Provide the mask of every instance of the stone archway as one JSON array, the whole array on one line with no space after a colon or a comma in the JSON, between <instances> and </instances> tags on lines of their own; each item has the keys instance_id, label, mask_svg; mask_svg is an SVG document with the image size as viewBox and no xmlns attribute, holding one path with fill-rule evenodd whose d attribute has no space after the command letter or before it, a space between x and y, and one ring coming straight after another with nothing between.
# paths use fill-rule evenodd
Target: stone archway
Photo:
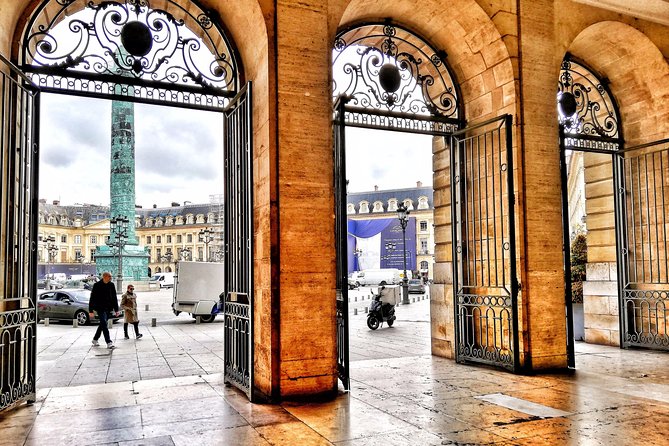
<instances>
[{"instance_id":1,"label":"stone archway","mask_svg":"<svg viewBox=\"0 0 669 446\"><path fill-rule=\"evenodd\" d=\"M446 51L448 64L453 68L453 73L461 92L464 118L469 125L506 113L516 116L518 105L515 77L511 56L499 30L484 10L473 0L444 3L436 1L423 2L418 10L412 1L390 1L354 0L343 4L339 28L346 28L359 23L374 22L381 18L396 21L429 40L431 44ZM455 359L455 330L453 318L452 259L450 203L451 189L449 178L450 155L443 138L435 137L433 141L433 160L435 205L435 254L434 283L431 287L431 314L432 332L431 347L433 354ZM520 172L520 162L515 162L516 172ZM522 242L518 242L518 251L523 252ZM514 147L517 147L517 138L513 137Z\"/></svg>"},{"instance_id":2,"label":"stone archway","mask_svg":"<svg viewBox=\"0 0 669 446\"><path fill-rule=\"evenodd\" d=\"M604 78L618 105L620 112L620 120L626 147L663 139L669 137L669 102L669 67L660 51L646 35L629 25L613 21L604 21L593 24L581 31L569 45L568 52L586 62ZM615 227L613 169L610 156L585 152L583 156L585 184L585 204L588 251L587 277L583 289L585 337L586 342L617 346L621 344L619 296L619 271Z\"/></svg>"}]
</instances>

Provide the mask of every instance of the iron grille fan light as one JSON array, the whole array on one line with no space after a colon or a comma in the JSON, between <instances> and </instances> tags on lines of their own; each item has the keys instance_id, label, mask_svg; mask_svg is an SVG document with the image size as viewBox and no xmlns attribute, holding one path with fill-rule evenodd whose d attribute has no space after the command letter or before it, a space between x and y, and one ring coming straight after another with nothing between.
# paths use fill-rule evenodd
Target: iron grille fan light
<instances>
[{"instance_id":1,"label":"iron grille fan light","mask_svg":"<svg viewBox=\"0 0 669 446\"><path fill-rule=\"evenodd\" d=\"M338 34L334 44L333 59L333 97L346 96L351 106L394 112L436 116L458 120L459 116L459 95L449 68L445 61L446 57L445 52L432 49L429 44L403 28L388 24L370 24L356 27Z\"/></svg>"},{"instance_id":2,"label":"iron grille fan light","mask_svg":"<svg viewBox=\"0 0 669 446\"><path fill-rule=\"evenodd\" d=\"M150 0L44 0L28 24L23 39L22 67L38 85L47 90L66 90L85 95L119 95L158 101L169 101L222 108L229 101L217 98L231 98L239 91L240 70L236 53L212 14L194 5L187 9L174 0L164 0L158 3L165 9L152 9Z\"/></svg>"}]
</instances>

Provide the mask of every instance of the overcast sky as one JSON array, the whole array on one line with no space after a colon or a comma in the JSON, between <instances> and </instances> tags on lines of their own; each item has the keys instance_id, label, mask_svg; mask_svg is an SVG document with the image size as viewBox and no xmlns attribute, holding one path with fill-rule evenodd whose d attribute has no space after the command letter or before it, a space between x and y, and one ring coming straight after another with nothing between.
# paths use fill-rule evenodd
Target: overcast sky
<instances>
[{"instance_id":1,"label":"overcast sky","mask_svg":"<svg viewBox=\"0 0 669 446\"><path fill-rule=\"evenodd\" d=\"M143 206L169 206L172 201L200 203L209 202L209 194L222 194L222 145L221 116L217 113L135 104L136 160L136 203ZM111 114L112 101L51 94L44 94L42 98L40 144L40 196L49 202L60 200L61 204L87 203L109 205L109 189ZM347 133L347 171L350 192L373 190L374 184L383 189L414 187L421 180L425 186L432 185L430 137L388 132L348 128Z\"/></svg>"}]
</instances>

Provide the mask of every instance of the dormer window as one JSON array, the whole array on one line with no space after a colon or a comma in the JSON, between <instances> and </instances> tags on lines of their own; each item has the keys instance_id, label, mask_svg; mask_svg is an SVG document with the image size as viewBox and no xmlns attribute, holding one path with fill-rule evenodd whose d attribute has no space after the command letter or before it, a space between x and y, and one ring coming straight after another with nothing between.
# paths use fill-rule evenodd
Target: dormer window
<instances>
[{"instance_id":1,"label":"dormer window","mask_svg":"<svg viewBox=\"0 0 669 446\"><path fill-rule=\"evenodd\" d=\"M165 226L172 226L174 224L174 220L173 216L169 215L171 216L167 216L165 222Z\"/></svg>"},{"instance_id":2,"label":"dormer window","mask_svg":"<svg viewBox=\"0 0 669 446\"><path fill-rule=\"evenodd\" d=\"M405 199L404 202L404 204L408 211L409 210L414 210L414 208L413 201L410 199Z\"/></svg>"},{"instance_id":3,"label":"dormer window","mask_svg":"<svg viewBox=\"0 0 669 446\"><path fill-rule=\"evenodd\" d=\"M417 209L420 210L425 209L429 209L428 197L424 196L420 196L418 199L418 204Z\"/></svg>"},{"instance_id":4,"label":"dormer window","mask_svg":"<svg viewBox=\"0 0 669 446\"><path fill-rule=\"evenodd\" d=\"M202 214L198 214L196 217L196 223L199 224L203 224L205 223L204 219L204 215Z\"/></svg>"},{"instance_id":5,"label":"dormer window","mask_svg":"<svg viewBox=\"0 0 669 446\"><path fill-rule=\"evenodd\" d=\"M396 212L397 210L398 205L398 201L396 198L392 198L388 200L388 212Z\"/></svg>"},{"instance_id":6,"label":"dormer window","mask_svg":"<svg viewBox=\"0 0 669 446\"><path fill-rule=\"evenodd\" d=\"M207 216L207 223L211 224L215 223L215 216L213 212L209 212Z\"/></svg>"},{"instance_id":7,"label":"dormer window","mask_svg":"<svg viewBox=\"0 0 669 446\"><path fill-rule=\"evenodd\" d=\"M364 200L359 203L359 212L360 214L369 213L369 203L366 201Z\"/></svg>"},{"instance_id":8,"label":"dormer window","mask_svg":"<svg viewBox=\"0 0 669 446\"><path fill-rule=\"evenodd\" d=\"M356 213L355 209L355 205L352 203L348 203L347 206L347 214L352 215L353 215Z\"/></svg>"},{"instance_id":9,"label":"dormer window","mask_svg":"<svg viewBox=\"0 0 669 446\"><path fill-rule=\"evenodd\" d=\"M162 218L158 217L155 220L155 227L161 227L163 226L163 222Z\"/></svg>"},{"instance_id":10,"label":"dormer window","mask_svg":"<svg viewBox=\"0 0 669 446\"><path fill-rule=\"evenodd\" d=\"M188 214L186 217L186 224L193 224L194 220L194 218L193 214Z\"/></svg>"},{"instance_id":11,"label":"dormer window","mask_svg":"<svg viewBox=\"0 0 669 446\"><path fill-rule=\"evenodd\" d=\"M379 213L384 212L383 203L384 202L379 201L375 201L373 207L373 212L375 213Z\"/></svg>"},{"instance_id":12,"label":"dormer window","mask_svg":"<svg viewBox=\"0 0 669 446\"><path fill-rule=\"evenodd\" d=\"M151 218L146 218L145 223L145 227L151 227L153 226L153 222Z\"/></svg>"},{"instance_id":13,"label":"dormer window","mask_svg":"<svg viewBox=\"0 0 669 446\"><path fill-rule=\"evenodd\" d=\"M176 225L182 225L184 224L184 220L183 216L179 215L176 218Z\"/></svg>"}]
</instances>

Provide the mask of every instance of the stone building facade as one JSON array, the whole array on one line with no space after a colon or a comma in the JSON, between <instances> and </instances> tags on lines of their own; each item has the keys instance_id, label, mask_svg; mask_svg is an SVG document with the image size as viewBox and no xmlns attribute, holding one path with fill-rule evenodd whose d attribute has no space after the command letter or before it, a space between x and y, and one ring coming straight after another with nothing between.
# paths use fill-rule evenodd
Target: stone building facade
<instances>
[{"instance_id":1,"label":"stone building facade","mask_svg":"<svg viewBox=\"0 0 669 446\"><path fill-rule=\"evenodd\" d=\"M194 204L180 205L174 202L174 206L157 208L136 208L135 225L136 233L140 246L148 248L150 273L174 271L174 264L177 260L220 261L221 257L219 210L218 205L206 204ZM69 265L73 271L78 268L93 271L90 267L94 262L96 247L104 245L109 235L109 208L105 206L85 205L64 206L54 202L48 205L45 200L41 200L39 213L38 260L43 266L49 264L49 272L59 272L59 265ZM49 260L46 239L53 236L56 255ZM205 243L199 233L207 228L210 232L209 242ZM208 247L209 254L205 255Z\"/></svg>"},{"instance_id":2,"label":"stone building facade","mask_svg":"<svg viewBox=\"0 0 669 446\"><path fill-rule=\"evenodd\" d=\"M347 217L351 220L367 220L371 219L395 217L397 212L398 203L404 203L410 212L410 216L415 218L415 246L410 247L411 255L415 255L416 272L428 279L433 278L434 253L433 192L432 187L423 187L420 180L415 188L411 188L388 190L380 190L376 186L374 191L347 193Z\"/></svg>"},{"instance_id":3,"label":"stone building facade","mask_svg":"<svg viewBox=\"0 0 669 446\"><path fill-rule=\"evenodd\" d=\"M239 56L242 82L253 81L251 129L253 241L253 387L259 398L271 400L336 393L338 386L336 301L337 274L334 205L336 196L333 149L332 53L338 33L364 23L395 23L426 40L448 63L460 97L462 125L473 125L508 113L512 119L509 175L514 188L503 193L513 204L513 269L517 271L515 325L507 329L517 338L517 365L526 372L569 367L572 358L567 328L561 208L560 149L556 89L561 64L567 54L577 57L602 75L616 100L625 143L631 145L660 140L669 136L669 31L665 2L608 0L327 0L295 2L200 0L220 17ZM623 338L620 302L618 278L613 274L619 253L613 228L615 192L611 186L610 155L589 153L584 157L590 286L585 284L586 337L588 341L619 344ZM453 281L454 273L453 220L452 204L451 147L443 137L435 136L433 150L435 259L431 306L433 354L455 359L459 355ZM19 219L12 194L22 189L24 179L6 162L1 171L3 212L15 217L2 219L1 264L5 266L2 289L12 295L18 267L11 241L30 239L21 231L13 232L11 222ZM21 57L23 29L40 2L36 0L1 0L0 7L0 52L17 63ZM9 135L16 122L5 116L4 129ZM323 297L311 300L307 310L303 299L315 295ZM313 324L313 314L319 314L320 324ZM666 337L666 327L653 328ZM188 7L196 2L174 0ZM665 216L666 205L657 210Z\"/></svg>"}]
</instances>

